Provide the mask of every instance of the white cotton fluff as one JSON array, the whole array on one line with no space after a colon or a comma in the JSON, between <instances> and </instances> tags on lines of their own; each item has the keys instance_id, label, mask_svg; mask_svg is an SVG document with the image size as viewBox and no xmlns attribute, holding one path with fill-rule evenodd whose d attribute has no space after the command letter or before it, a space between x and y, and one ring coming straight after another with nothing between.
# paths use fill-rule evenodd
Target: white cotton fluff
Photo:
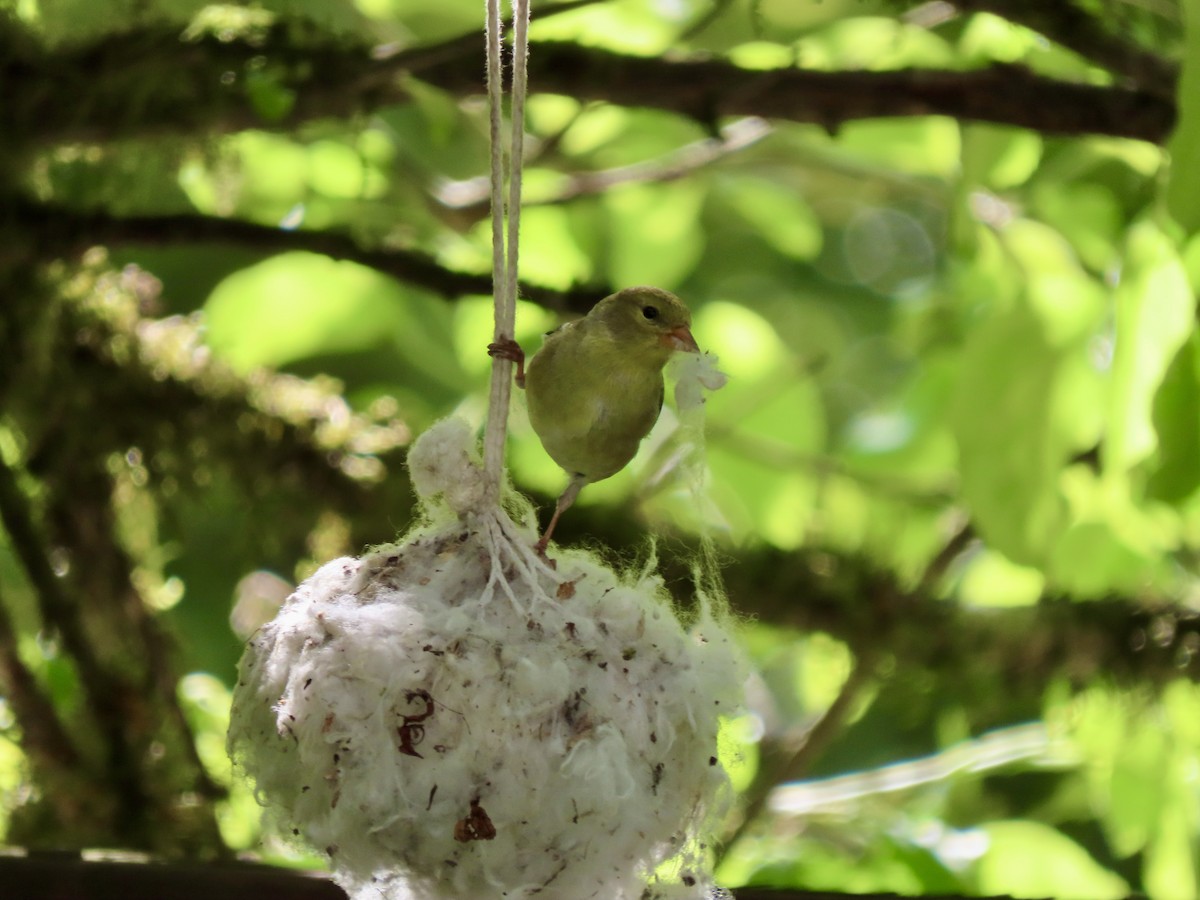
<instances>
[{"instance_id":1,"label":"white cotton fluff","mask_svg":"<svg viewBox=\"0 0 1200 900\"><path fill-rule=\"evenodd\" d=\"M364 557L332 560L297 588L277 616L251 639L241 660L229 736L230 753L256 781L259 799L288 828L328 855L336 879L357 898L603 900L705 897L708 889L705 844L729 790L717 749L720 721L740 708L742 679L734 642L712 600L701 597L689 628L679 622L653 569L621 575L585 551L560 552L555 571L533 554L534 530L485 505L484 482L466 423L450 420L434 425L412 448L409 464L427 523L400 543L378 548Z\"/></svg>"},{"instance_id":2,"label":"white cotton fluff","mask_svg":"<svg viewBox=\"0 0 1200 900\"><path fill-rule=\"evenodd\" d=\"M705 401L705 392L718 390L724 387L728 380L728 376L717 368L718 362L717 358L712 352L675 354L670 361L670 372L675 382L675 395L676 405L682 418L686 418L693 413L700 411Z\"/></svg>"}]
</instances>

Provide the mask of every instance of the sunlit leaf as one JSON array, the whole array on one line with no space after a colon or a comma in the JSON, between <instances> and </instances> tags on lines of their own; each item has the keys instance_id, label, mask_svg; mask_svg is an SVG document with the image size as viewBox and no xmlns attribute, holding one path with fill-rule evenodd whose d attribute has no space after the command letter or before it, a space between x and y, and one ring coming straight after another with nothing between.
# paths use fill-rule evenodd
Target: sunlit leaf
<instances>
[{"instance_id":1,"label":"sunlit leaf","mask_svg":"<svg viewBox=\"0 0 1200 900\"><path fill-rule=\"evenodd\" d=\"M1068 525L1053 547L1047 568L1056 585L1067 588L1078 597L1100 597L1114 590L1131 590L1146 582L1154 558L1142 552L1140 547L1126 540L1119 530L1106 521L1081 521Z\"/></svg>"},{"instance_id":2,"label":"sunlit leaf","mask_svg":"<svg viewBox=\"0 0 1200 900\"><path fill-rule=\"evenodd\" d=\"M728 56L732 62L742 68L767 70L787 67L795 62L798 49L776 43L765 41L749 41L729 49Z\"/></svg>"},{"instance_id":3,"label":"sunlit leaf","mask_svg":"<svg viewBox=\"0 0 1200 900\"><path fill-rule=\"evenodd\" d=\"M338 262L311 254L291 253L277 256L230 276L214 290L205 307L209 344L241 372L260 366L281 366L309 356L362 349L387 339L398 323L399 288L379 274L351 263Z\"/></svg>"},{"instance_id":4,"label":"sunlit leaf","mask_svg":"<svg viewBox=\"0 0 1200 900\"><path fill-rule=\"evenodd\" d=\"M307 147L310 183L315 190L327 196L340 198L377 197L382 194L383 184L379 178L370 178L374 173L363 164L362 158L355 148L344 143L330 140L319 140Z\"/></svg>"},{"instance_id":5,"label":"sunlit leaf","mask_svg":"<svg viewBox=\"0 0 1200 900\"><path fill-rule=\"evenodd\" d=\"M796 659L795 673L796 677L795 691L802 710L811 713L822 712L833 703L851 672L854 658L846 645L818 632L797 643L794 648Z\"/></svg>"},{"instance_id":6,"label":"sunlit leaf","mask_svg":"<svg viewBox=\"0 0 1200 900\"><path fill-rule=\"evenodd\" d=\"M1157 441L1152 419L1154 398L1172 360L1194 328L1195 301L1182 266L1171 242L1152 226L1143 224L1130 233L1125 270L1116 297L1116 335L1113 357L1109 424L1105 438L1103 459L1106 473L1118 472L1139 463L1154 451Z\"/></svg>"},{"instance_id":7,"label":"sunlit leaf","mask_svg":"<svg viewBox=\"0 0 1200 900\"><path fill-rule=\"evenodd\" d=\"M963 602L970 605L989 606L1021 606L1035 603L1041 595L1045 582L1044 576L1036 569L1016 565L997 553L987 551L970 560L959 587L959 593Z\"/></svg>"},{"instance_id":8,"label":"sunlit leaf","mask_svg":"<svg viewBox=\"0 0 1200 900\"><path fill-rule=\"evenodd\" d=\"M1024 58L1038 46L1038 38L1034 33L994 14L984 12L972 15L959 37L959 49L968 59L979 63L996 61L1005 62L1015 62Z\"/></svg>"},{"instance_id":9,"label":"sunlit leaf","mask_svg":"<svg viewBox=\"0 0 1200 900\"><path fill-rule=\"evenodd\" d=\"M530 30L531 38L543 40L575 40L586 45L603 46L646 55L661 53L674 38L681 23L686 7L668 7L656 6L633 0L619 0L615 2L587 6L577 11L559 15L539 21L535 12Z\"/></svg>"},{"instance_id":10,"label":"sunlit leaf","mask_svg":"<svg viewBox=\"0 0 1200 900\"><path fill-rule=\"evenodd\" d=\"M408 290L372 269L312 254L288 252L229 276L216 287L205 306L209 345L241 373L259 366L281 367L313 357L374 351L395 357L391 365L398 376L403 372L418 373L432 384L453 390L461 388L465 381L451 343L451 318L449 309L419 293Z\"/></svg>"},{"instance_id":11,"label":"sunlit leaf","mask_svg":"<svg viewBox=\"0 0 1200 900\"><path fill-rule=\"evenodd\" d=\"M1087 434L1095 428L1099 389L1079 346L1060 348L1051 343L1044 322L1027 307L1018 307L981 324L967 341L952 421L960 452L963 495L985 537L1016 564L1037 565L1065 522L1066 509L1058 488L1058 472L1073 453L1087 446Z\"/></svg>"},{"instance_id":12,"label":"sunlit leaf","mask_svg":"<svg viewBox=\"0 0 1200 900\"><path fill-rule=\"evenodd\" d=\"M960 136L957 124L953 120L931 117L920 119L897 119L863 120L848 123L839 131L837 143L853 156L894 167L900 171L948 177L956 172L960 162Z\"/></svg>"},{"instance_id":13,"label":"sunlit leaf","mask_svg":"<svg viewBox=\"0 0 1200 900\"><path fill-rule=\"evenodd\" d=\"M1173 513L1163 508L1141 505L1134 499L1128 479L1111 476L1099 476L1092 466L1077 463L1064 470L1060 479L1061 492L1068 502L1070 522L1051 551L1048 572L1054 582L1082 597L1097 597L1112 591L1135 592L1151 584L1170 591L1166 574L1172 567L1162 565L1161 560L1177 543L1179 532L1177 520Z\"/></svg>"},{"instance_id":14,"label":"sunlit leaf","mask_svg":"<svg viewBox=\"0 0 1200 900\"><path fill-rule=\"evenodd\" d=\"M1195 799L1184 790L1165 798L1155 835L1146 850L1144 883L1149 896L1166 900L1185 900L1200 894L1200 879L1197 874L1196 836L1198 821Z\"/></svg>"},{"instance_id":15,"label":"sunlit leaf","mask_svg":"<svg viewBox=\"0 0 1200 900\"><path fill-rule=\"evenodd\" d=\"M987 823L983 828L989 839L989 850L977 865L977 888L983 894L1010 894L1020 896L1051 896L1065 900L1117 900L1128 895L1129 886L1122 878L1099 864L1081 846L1058 830L1037 822L1012 820Z\"/></svg>"},{"instance_id":16,"label":"sunlit leaf","mask_svg":"<svg viewBox=\"0 0 1200 900\"><path fill-rule=\"evenodd\" d=\"M884 70L918 65L934 67L949 64L954 56L951 48L942 38L927 29L908 25L891 18L863 16L840 19L799 41L797 47L803 65L808 68L825 69L861 69Z\"/></svg>"},{"instance_id":17,"label":"sunlit leaf","mask_svg":"<svg viewBox=\"0 0 1200 900\"><path fill-rule=\"evenodd\" d=\"M566 209L555 206L531 206L521 214L521 274L532 281L552 287L566 288L573 284L594 281L596 262L587 256L576 243Z\"/></svg>"},{"instance_id":18,"label":"sunlit leaf","mask_svg":"<svg viewBox=\"0 0 1200 900\"><path fill-rule=\"evenodd\" d=\"M693 331L701 345L717 354L730 378L729 384L707 401L710 428L709 459L717 498L738 531L755 530L782 546L797 546L806 530L806 513L814 499L815 484L810 473L814 453L825 443L824 417L814 383L795 377L789 354L768 321L742 306L713 302L697 312Z\"/></svg>"},{"instance_id":19,"label":"sunlit leaf","mask_svg":"<svg viewBox=\"0 0 1200 900\"><path fill-rule=\"evenodd\" d=\"M1056 180L1052 182L1039 182L1032 195L1035 213L1041 220L1052 226L1066 238L1085 264L1097 272L1108 273L1116 264L1120 253L1119 244L1123 224L1120 206L1116 196L1108 187L1091 182L1077 183L1066 183Z\"/></svg>"},{"instance_id":20,"label":"sunlit leaf","mask_svg":"<svg viewBox=\"0 0 1200 900\"><path fill-rule=\"evenodd\" d=\"M1156 830L1167 787L1169 748L1166 735L1163 730L1143 727L1130 729L1118 746L1111 777L1110 804L1105 816L1107 832L1115 853L1120 857L1127 857L1143 849Z\"/></svg>"},{"instance_id":21,"label":"sunlit leaf","mask_svg":"<svg viewBox=\"0 0 1200 900\"><path fill-rule=\"evenodd\" d=\"M982 124L972 124L964 128L963 141L963 176L966 181L1001 190L1011 188L1024 183L1036 169L1041 159L1043 141L1038 134L1030 132Z\"/></svg>"},{"instance_id":22,"label":"sunlit leaf","mask_svg":"<svg viewBox=\"0 0 1200 900\"><path fill-rule=\"evenodd\" d=\"M700 226L699 213L704 197L704 187L694 182L682 181L663 185L633 185L614 190L605 199L611 215L610 234L611 255L609 266L611 283L622 286L648 284L668 289L676 288L693 270L703 253L704 235Z\"/></svg>"},{"instance_id":23,"label":"sunlit leaf","mask_svg":"<svg viewBox=\"0 0 1200 900\"><path fill-rule=\"evenodd\" d=\"M631 118L631 111L612 105L595 105L585 109L571 121L570 126L562 136L561 146L566 153L573 155L581 155L589 153L613 140L628 128Z\"/></svg>"},{"instance_id":24,"label":"sunlit leaf","mask_svg":"<svg viewBox=\"0 0 1200 900\"><path fill-rule=\"evenodd\" d=\"M822 242L821 222L803 198L771 181L762 178L744 177L734 180L729 186L731 203L744 218L755 226L762 237L784 256L799 259L812 259L820 249Z\"/></svg>"}]
</instances>

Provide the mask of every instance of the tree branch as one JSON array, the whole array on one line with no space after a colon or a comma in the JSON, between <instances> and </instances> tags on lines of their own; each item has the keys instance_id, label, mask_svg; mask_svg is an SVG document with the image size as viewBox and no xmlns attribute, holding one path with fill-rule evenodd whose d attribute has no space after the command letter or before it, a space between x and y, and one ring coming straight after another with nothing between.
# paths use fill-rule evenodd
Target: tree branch
<instances>
[{"instance_id":1,"label":"tree branch","mask_svg":"<svg viewBox=\"0 0 1200 900\"><path fill-rule=\"evenodd\" d=\"M1169 597L1142 598L1111 596L1087 602L1048 592L1035 606L971 609L904 581L864 556L823 548L785 550L759 545L738 548L736 557L723 572L726 591L739 615L804 633L824 632L860 652L872 648L895 656L897 668L911 675L923 671L941 673L941 683L970 706L978 708L977 686L1002 684L1011 694L1040 699L1047 685L1057 680L1079 687L1105 678L1124 685L1160 686L1179 678L1200 682L1200 613L1172 603ZM562 519L558 533L564 545L581 542L608 547L619 558L627 558L644 545L645 525L606 507L582 506ZM660 552L660 566L666 581L686 604L692 585L689 558ZM553 497L538 497L539 504L553 507ZM946 671L959 673L951 682L943 678Z\"/></svg>"},{"instance_id":2,"label":"tree branch","mask_svg":"<svg viewBox=\"0 0 1200 900\"><path fill-rule=\"evenodd\" d=\"M0 61L0 82L19 87L0 109L0 132L16 145L73 141L101 141L146 134L202 134L250 128L293 128L304 121L328 117L344 118L409 100L402 75L413 76L457 95L475 95L482 91L482 48L476 34L380 59L366 47L297 43L290 31L278 26L255 40L221 41L208 35L185 44L173 32L147 31L112 36L88 47ZM722 116L755 116L818 124L831 129L856 119L939 115L1018 126L1056 135L1104 134L1162 143L1174 124L1175 110L1171 99L1144 87L1079 85L1037 75L1022 67L998 65L975 71L920 70L827 72L788 68L762 71L745 69L723 60L638 57L569 43L541 42L532 46L529 64L530 90L680 113L715 129ZM292 99L288 113L269 119L256 110L242 80L255 70ZM165 68L173 72L171 80L156 77Z\"/></svg>"},{"instance_id":3,"label":"tree branch","mask_svg":"<svg viewBox=\"0 0 1200 900\"><path fill-rule=\"evenodd\" d=\"M41 256L69 256L95 245L117 246L128 245L158 246L204 242L235 245L268 253L302 250L358 263L448 299L468 295L491 295L491 275L462 272L445 268L425 254L413 250L364 248L346 234L329 231L289 230L242 221L195 214L120 217L99 211L78 211L16 199L7 204L25 239L25 253ZM561 292L522 281L519 296L556 311L584 313L610 291L603 286L578 286ZM0 255L18 253L12 246L0 249Z\"/></svg>"},{"instance_id":4,"label":"tree branch","mask_svg":"<svg viewBox=\"0 0 1200 900\"><path fill-rule=\"evenodd\" d=\"M0 857L0 889L4 896L20 897L24 900L58 900L64 896L79 900L107 900L113 898L159 897L174 900L200 900L218 896L226 900L258 900L263 897L285 897L291 900L346 900L346 893L324 875L243 862L208 865L191 862L147 862L85 861L68 853L39 855ZM907 900L895 893L848 894L838 892L764 888L738 888L732 893L736 900ZM926 895L926 900L966 900L948 895ZM975 897L971 900L1013 900L1010 897Z\"/></svg>"},{"instance_id":5,"label":"tree branch","mask_svg":"<svg viewBox=\"0 0 1200 900\"><path fill-rule=\"evenodd\" d=\"M680 113L712 127L725 116L754 116L818 124L829 129L860 119L938 115L1017 126L1055 135L1106 134L1161 143L1169 133L1176 116L1172 102L1144 89L1071 83L1038 75L1021 66L997 65L974 71L921 70L828 72L789 68L760 71L744 69L722 60L675 60L658 57L638 57L566 43L540 42L530 50L530 89L627 106L655 108ZM454 93L463 94L478 90L471 67L460 60L412 70L416 77Z\"/></svg>"}]
</instances>

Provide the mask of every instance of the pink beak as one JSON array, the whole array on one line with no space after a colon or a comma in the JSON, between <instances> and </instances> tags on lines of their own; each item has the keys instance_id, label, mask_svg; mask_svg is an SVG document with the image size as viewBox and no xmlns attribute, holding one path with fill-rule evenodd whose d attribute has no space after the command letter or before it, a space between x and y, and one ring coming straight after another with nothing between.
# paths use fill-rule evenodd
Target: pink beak
<instances>
[{"instance_id":1,"label":"pink beak","mask_svg":"<svg viewBox=\"0 0 1200 900\"><path fill-rule=\"evenodd\" d=\"M674 350L689 352L700 352L699 348L688 327L682 325L663 335L662 342Z\"/></svg>"}]
</instances>

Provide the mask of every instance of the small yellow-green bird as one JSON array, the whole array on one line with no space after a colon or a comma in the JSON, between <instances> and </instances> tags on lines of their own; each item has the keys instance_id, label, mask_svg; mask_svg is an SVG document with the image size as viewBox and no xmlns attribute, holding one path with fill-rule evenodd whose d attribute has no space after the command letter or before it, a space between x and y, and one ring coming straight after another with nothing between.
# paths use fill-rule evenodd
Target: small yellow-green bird
<instances>
[{"instance_id":1,"label":"small yellow-green bird","mask_svg":"<svg viewBox=\"0 0 1200 900\"><path fill-rule=\"evenodd\" d=\"M535 547L543 554L560 516L571 505L584 485L610 477L629 463L660 414L664 395L663 368L674 351L700 352L690 330L691 313L676 295L656 287L628 287L599 301L585 317L552 330L525 370L523 350L511 339L488 345L488 353L517 363L516 385L526 388L530 421L549 456L567 472L571 479L559 499L549 525Z\"/></svg>"}]
</instances>

